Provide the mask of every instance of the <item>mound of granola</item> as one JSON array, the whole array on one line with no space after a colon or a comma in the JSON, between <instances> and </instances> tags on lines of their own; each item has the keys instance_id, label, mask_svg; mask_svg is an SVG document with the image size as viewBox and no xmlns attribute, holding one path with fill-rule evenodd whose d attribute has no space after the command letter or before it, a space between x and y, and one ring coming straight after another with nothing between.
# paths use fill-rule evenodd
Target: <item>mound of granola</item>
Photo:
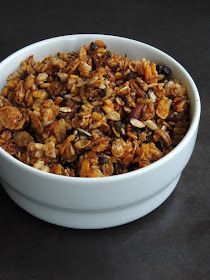
<instances>
[{"instance_id":1,"label":"mound of granola","mask_svg":"<svg viewBox=\"0 0 210 280\"><path fill-rule=\"evenodd\" d=\"M98 40L82 47L79 52L59 53L55 56L49 56L40 61L35 60L33 56L22 62L18 70L9 76L5 87L0 92L0 146L6 151L19 160L42 171L68 176L87 177L98 177L115 175L135 170L146 166L159 159L169 152L181 141L189 127L189 102L186 89L181 83L171 78L171 71L166 65L158 65L146 59L136 60L131 60L125 56L110 52L103 41Z\"/></svg>"}]
</instances>

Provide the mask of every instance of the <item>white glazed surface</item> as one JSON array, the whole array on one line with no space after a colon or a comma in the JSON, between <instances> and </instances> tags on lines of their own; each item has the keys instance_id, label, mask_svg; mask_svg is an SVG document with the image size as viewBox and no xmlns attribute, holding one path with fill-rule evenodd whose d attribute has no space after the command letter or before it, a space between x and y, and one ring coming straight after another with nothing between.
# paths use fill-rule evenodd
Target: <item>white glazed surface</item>
<instances>
[{"instance_id":1,"label":"white glazed surface","mask_svg":"<svg viewBox=\"0 0 210 280\"><path fill-rule=\"evenodd\" d=\"M64 226L79 228L100 228L114 226L134 220L152 211L164 201L170 194L177 183L178 178L186 165L192 153L195 144L200 115L200 101L197 89L191 77L181 65L168 55L153 47L133 40L114 36L93 34L84 34L80 35L73 35L58 37L42 41L31 45L16 52L0 63L0 88L2 88L8 75L15 71L19 65L21 61L34 54L36 59L41 59L51 54L55 54L59 51L77 51L81 45L88 43L96 39L100 39L104 40L110 50L118 53L125 54L130 58L147 58L158 63L163 63L170 67L174 76L187 86L189 96L191 105L191 125L186 135L179 145L172 151L161 159L151 165L139 170L120 175L101 178L73 178L45 173L26 165L12 157L0 148L0 175L3 180L3 185L10 196L22 207L29 212L38 217L47 221ZM117 211L117 215L113 214L119 208L125 211Z\"/></svg>"}]
</instances>

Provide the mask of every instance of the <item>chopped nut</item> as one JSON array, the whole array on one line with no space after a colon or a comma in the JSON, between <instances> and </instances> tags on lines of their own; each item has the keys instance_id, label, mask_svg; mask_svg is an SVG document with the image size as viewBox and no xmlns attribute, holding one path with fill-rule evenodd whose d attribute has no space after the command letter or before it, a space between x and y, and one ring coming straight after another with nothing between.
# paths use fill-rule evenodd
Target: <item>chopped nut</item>
<instances>
[{"instance_id":1,"label":"chopped nut","mask_svg":"<svg viewBox=\"0 0 210 280\"><path fill-rule=\"evenodd\" d=\"M143 106L139 104L136 105L136 106L131 112L129 116L130 120L132 118L136 119L140 119L141 114Z\"/></svg>"}]
</instances>

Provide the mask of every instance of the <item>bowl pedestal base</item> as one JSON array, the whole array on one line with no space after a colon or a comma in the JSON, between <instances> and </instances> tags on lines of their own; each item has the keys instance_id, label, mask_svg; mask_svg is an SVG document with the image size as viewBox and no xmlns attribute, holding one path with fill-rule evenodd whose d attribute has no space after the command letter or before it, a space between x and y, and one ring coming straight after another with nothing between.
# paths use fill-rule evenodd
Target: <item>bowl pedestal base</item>
<instances>
[{"instance_id":1,"label":"bowl pedestal base","mask_svg":"<svg viewBox=\"0 0 210 280\"><path fill-rule=\"evenodd\" d=\"M8 185L6 182L2 181L3 187L12 200L18 204L22 208L29 213L41 219L50 223L66 227L72 228L89 229L93 229L106 228L121 225L138 219L144 216L152 211L163 203L168 197L172 192L177 184L181 175L180 173L170 184L165 187L160 191L156 193L152 196L144 200L137 201L137 202L120 207L108 209L98 210L81 210L69 209L54 207L50 205L43 204L25 196L20 193Z\"/></svg>"}]
</instances>

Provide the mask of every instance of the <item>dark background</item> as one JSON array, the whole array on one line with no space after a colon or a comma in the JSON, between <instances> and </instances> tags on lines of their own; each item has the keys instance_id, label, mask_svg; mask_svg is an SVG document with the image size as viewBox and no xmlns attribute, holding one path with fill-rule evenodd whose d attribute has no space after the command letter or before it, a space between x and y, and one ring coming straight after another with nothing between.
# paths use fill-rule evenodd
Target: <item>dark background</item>
<instances>
[{"instance_id":1,"label":"dark background","mask_svg":"<svg viewBox=\"0 0 210 280\"><path fill-rule=\"evenodd\" d=\"M73 230L51 225L35 218L26 213L12 202L0 187L0 280L23 280L38 279L42 280L73 279L129 279L133 280L140 279L191 279L195 280L210 279L210 196L209 192L210 168L209 160L210 156L210 130L209 126L210 116L209 106L210 102L210 9L207 1L113 1L69 1L5 1L0 11L0 60L18 49L30 43L43 39L60 35L79 33L102 33L123 36L139 40L159 48L175 58L187 69L194 79L198 87L202 103L202 112L200 128L197 143L192 158L184 171L178 186L167 201L159 208L152 213L141 219L124 226L103 230Z\"/></svg>"}]
</instances>

